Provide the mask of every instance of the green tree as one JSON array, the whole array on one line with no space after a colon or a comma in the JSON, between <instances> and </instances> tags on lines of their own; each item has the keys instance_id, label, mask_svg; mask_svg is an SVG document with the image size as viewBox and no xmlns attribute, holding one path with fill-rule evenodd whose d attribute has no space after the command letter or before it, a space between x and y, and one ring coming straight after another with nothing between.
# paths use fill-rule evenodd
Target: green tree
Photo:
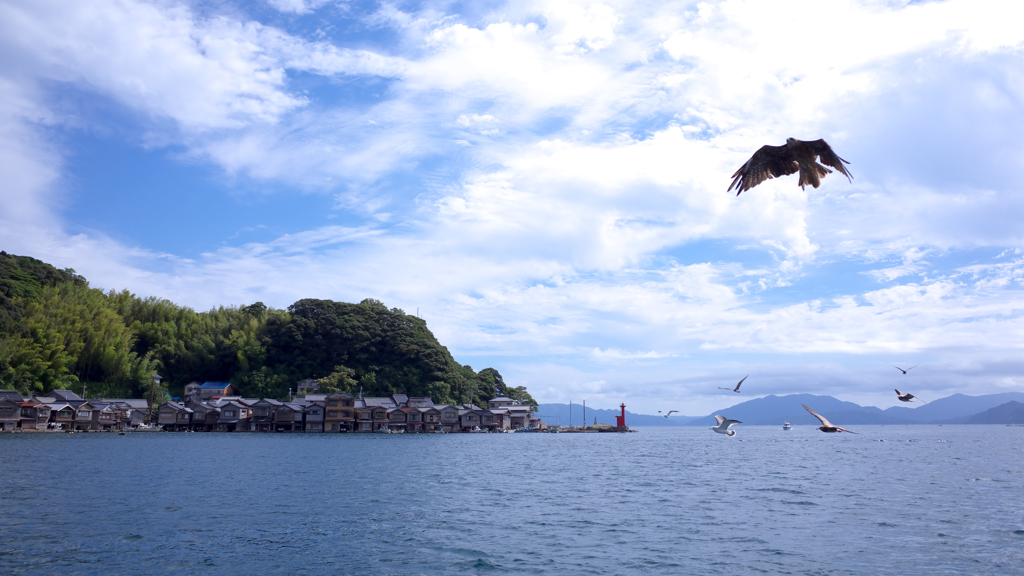
<instances>
[{"instance_id":1,"label":"green tree","mask_svg":"<svg viewBox=\"0 0 1024 576\"><path fill-rule=\"evenodd\" d=\"M357 393L360 382L356 378L356 374L354 370L340 365L335 367L333 372L329 375L317 380L321 392L326 393L345 392L343 393L353 394Z\"/></svg>"}]
</instances>

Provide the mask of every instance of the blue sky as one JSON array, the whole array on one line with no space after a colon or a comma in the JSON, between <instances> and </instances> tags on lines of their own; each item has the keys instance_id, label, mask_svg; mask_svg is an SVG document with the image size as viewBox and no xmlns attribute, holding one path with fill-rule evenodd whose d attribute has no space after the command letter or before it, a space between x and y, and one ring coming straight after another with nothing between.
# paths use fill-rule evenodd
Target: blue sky
<instances>
[{"instance_id":1,"label":"blue sky","mask_svg":"<svg viewBox=\"0 0 1024 576\"><path fill-rule=\"evenodd\" d=\"M99 287L164 297L197 309L262 301L280 309L305 296L355 302L369 296L421 316L461 363L494 368L544 402L583 401L609 409L624 401L636 413L672 409L696 416L740 400L716 389L749 374L743 397L810 391L883 407L895 405L895 386L925 397L1024 390L1024 226L1019 174L1024 166L1024 32L1008 16L1010 2L489 2L342 2L335 0L266 0L242 2L0 0L0 247L78 270ZM794 177L767 182L737 198L726 192L732 172L763 144L780 144L789 137L827 140L850 164L855 180L830 175L819 189L800 190ZM922 365L905 377L889 365Z\"/></svg>"}]
</instances>

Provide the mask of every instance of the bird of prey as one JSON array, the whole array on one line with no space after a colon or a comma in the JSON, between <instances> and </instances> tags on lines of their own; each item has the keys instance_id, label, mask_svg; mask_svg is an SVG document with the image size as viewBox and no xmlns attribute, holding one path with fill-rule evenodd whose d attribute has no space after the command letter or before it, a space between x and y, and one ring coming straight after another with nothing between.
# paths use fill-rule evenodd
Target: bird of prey
<instances>
[{"instance_id":1,"label":"bird of prey","mask_svg":"<svg viewBox=\"0 0 1024 576\"><path fill-rule=\"evenodd\" d=\"M830 433L841 432L846 432L856 434L860 434L831 424L828 420L803 403L802 405L805 409L814 416L821 421L822 425L818 429L824 432Z\"/></svg>"},{"instance_id":2,"label":"bird of prey","mask_svg":"<svg viewBox=\"0 0 1024 576\"><path fill-rule=\"evenodd\" d=\"M729 390L734 392L739 393L741 384L743 383L748 376L745 376L744 378L739 381L735 387L736 388L731 388L717 387L720 389Z\"/></svg>"},{"instance_id":3,"label":"bird of prey","mask_svg":"<svg viewBox=\"0 0 1024 576\"><path fill-rule=\"evenodd\" d=\"M729 429L732 425L742 423L740 421L728 419L720 415L714 415L718 425L710 428L712 431L729 436L734 436L737 432Z\"/></svg>"},{"instance_id":4,"label":"bird of prey","mask_svg":"<svg viewBox=\"0 0 1024 576\"><path fill-rule=\"evenodd\" d=\"M896 389L896 392L899 400L905 402L911 402L915 397L923 403L928 403L917 397L912 394L908 393L903 393Z\"/></svg>"},{"instance_id":5,"label":"bird of prey","mask_svg":"<svg viewBox=\"0 0 1024 576\"><path fill-rule=\"evenodd\" d=\"M666 413L662 415L666 418L668 418L672 413L679 412L675 410L671 410ZM658 411L659 414L661 414L661 411Z\"/></svg>"},{"instance_id":6,"label":"bird of prey","mask_svg":"<svg viewBox=\"0 0 1024 576\"><path fill-rule=\"evenodd\" d=\"M817 189L820 185L820 178L833 171L817 163L818 157L822 163L835 169L852 181L852 174L842 165L850 163L836 155L827 143L822 139L814 141L804 141L788 138L784 146L763 146L738 170L732 176L733 180L728 190L737 189L737 195L752 188L768 179L784 176L799 172L799 185L803 190L807 184Z\"/></svg>"},{"instance_id":7,"label":"bird of prey","mask_svg":"<svg viewBox=\"0 0 1024 576\"><path fill-rule=\"evenodd\" d=\"M917 365L913 366L905 370L897 366L893 365L891 365L895 368L896 368L901 371L904 375L908 373L907 372L915 367L919 366Z\"/></svg>"}]
</instances>

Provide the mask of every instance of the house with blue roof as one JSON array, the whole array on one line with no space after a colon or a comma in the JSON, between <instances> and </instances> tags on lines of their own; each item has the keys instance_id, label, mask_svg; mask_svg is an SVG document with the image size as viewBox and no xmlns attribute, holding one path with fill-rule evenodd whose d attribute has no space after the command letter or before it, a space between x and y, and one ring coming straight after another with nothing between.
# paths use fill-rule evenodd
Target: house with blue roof
<instances>
[{"instance_id":1,"label":"house with blue roof","mask_svg":"<svg viewBox=\"0 0 1024 576\"><path fill-rule=\"evenodd\" d=\"M235 391L232 385L228 382L212 382L208 381L203 383L200 387L200 400L206 400L214 397L229 396L235 395Z\"/></svg>"}]
</instances>

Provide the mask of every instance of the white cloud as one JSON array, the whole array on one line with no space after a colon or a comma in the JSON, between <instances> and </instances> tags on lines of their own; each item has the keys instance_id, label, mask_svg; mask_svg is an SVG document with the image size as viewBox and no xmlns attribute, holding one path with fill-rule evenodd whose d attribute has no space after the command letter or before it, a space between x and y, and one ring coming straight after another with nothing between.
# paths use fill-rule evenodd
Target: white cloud
<instances>
[{"instance_id":1,"label":"white cloud","mask_svg":"<svg viewBox=\"0 0 1024 576\"><path fill-rule=\"evenodd\" d=\"M326 5L332 0L266 0L269 5L282 12L300 14L309 14Z\"/></svg>"}]
</instances>

